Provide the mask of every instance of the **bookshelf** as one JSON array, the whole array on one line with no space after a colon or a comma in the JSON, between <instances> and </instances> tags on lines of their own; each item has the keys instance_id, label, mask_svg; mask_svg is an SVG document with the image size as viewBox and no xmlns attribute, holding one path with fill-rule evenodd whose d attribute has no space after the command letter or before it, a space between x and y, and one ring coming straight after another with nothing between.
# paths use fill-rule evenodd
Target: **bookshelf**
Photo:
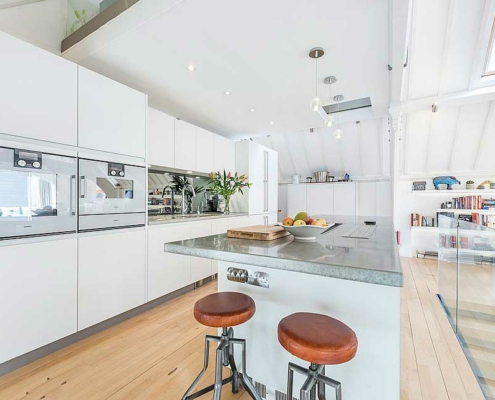
<instances>
[{"instance_id":1,"label":"bookshelf","mask_svg":"<svg viewBox=\"0 0 495 400\"><path fill-rule=\"evenodd\" d=\"M437 209L436 212L444 213L465 214L476 213L482 215L495 215L495 210L472 209L471 209Z\"/></svg>"}]
</instances>

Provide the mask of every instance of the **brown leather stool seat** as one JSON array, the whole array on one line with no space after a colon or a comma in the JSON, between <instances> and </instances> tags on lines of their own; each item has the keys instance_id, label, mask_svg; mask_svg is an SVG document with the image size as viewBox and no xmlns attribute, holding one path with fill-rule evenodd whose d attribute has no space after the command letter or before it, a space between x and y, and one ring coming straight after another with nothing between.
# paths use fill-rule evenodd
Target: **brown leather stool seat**
<instances>
[{"instance_id":1,"label":"brown leather stool seat","mask_svg":"<svg viewBox=\"0 0 495 400\"><path fill-rule=\"evenodd\" d=\"M220 328L224 328L236 326L247 322L255 313L256 309L254 300L250 297L244 294L235 292L222 292L209 295L196 302L194 308L194 317L200 323L206 326Z\"/></svg>"},{"instance_id":2,"label":"brown leather stool seat","mask_svg":"<svg viewBox=\"0 0 495 400\"><path fill-rule=\"evenodd\" d=\"M280 343L288 352L297 357L308 362L321 365L332 365L344 363L354 358L357 351L358 345L357 337L352 329L340 321L325 315L310 313L296 313L286 317L280 321L278 328L278 338Z\"/></svg>"}]
</instances>

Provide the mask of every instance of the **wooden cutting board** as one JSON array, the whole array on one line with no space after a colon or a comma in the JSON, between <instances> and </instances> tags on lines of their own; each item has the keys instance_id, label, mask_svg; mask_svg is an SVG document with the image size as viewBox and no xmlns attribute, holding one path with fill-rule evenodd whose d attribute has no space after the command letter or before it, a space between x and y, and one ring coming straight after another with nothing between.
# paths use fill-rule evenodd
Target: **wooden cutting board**
<instances>
[{"instance_id":1,"label":"wooden cutting board","mask_svg":"<svg viewBox=\"0 0 495 400\"><path fill-rule=\"evenodd\" d=\"M283 227L279 226L274 226L256 225L252 226L234 229L229 229L227 232L227 236L233 238L249 239L254 240L268 241L278 239L290 235Z\"/></svg>"}]
</instances>

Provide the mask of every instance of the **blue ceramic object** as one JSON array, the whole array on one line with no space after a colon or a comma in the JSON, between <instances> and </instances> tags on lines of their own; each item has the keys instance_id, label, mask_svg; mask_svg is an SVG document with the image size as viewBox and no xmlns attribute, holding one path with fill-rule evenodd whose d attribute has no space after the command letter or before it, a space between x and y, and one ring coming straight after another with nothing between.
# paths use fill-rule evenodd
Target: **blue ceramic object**
<instances>
[{"instance_id":1,"label":"blue ceramic object","mask_svg":"<svg viewBox=\"0 0 495 400\"><path fill-rule=\"evenodd\" d=\"M438 185L442 184L446 184L448 190L452 190L452 185L455 184L461 184L461 182L454 177L452 176L441 176L433 179L433 183L436 190L440 190L439 189Z\"/></svg>"}]
</instances>

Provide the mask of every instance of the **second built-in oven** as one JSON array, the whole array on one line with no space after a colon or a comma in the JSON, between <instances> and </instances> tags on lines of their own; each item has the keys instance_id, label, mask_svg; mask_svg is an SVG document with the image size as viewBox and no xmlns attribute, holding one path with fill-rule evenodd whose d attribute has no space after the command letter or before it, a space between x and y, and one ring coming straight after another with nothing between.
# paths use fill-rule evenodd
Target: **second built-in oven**
<instances>
[{"instance_id":1,"label":"second built-in oven","mask_svg":"<svg viewBox=\"0 0 495 400\"><path fill-rule=\"evenodd\" d=\"M143 167L117 163L85 159L79 158L79 231L99 230L138 226L144 226L146 219L146 169Z\"/></svg>"}]
</instances>

